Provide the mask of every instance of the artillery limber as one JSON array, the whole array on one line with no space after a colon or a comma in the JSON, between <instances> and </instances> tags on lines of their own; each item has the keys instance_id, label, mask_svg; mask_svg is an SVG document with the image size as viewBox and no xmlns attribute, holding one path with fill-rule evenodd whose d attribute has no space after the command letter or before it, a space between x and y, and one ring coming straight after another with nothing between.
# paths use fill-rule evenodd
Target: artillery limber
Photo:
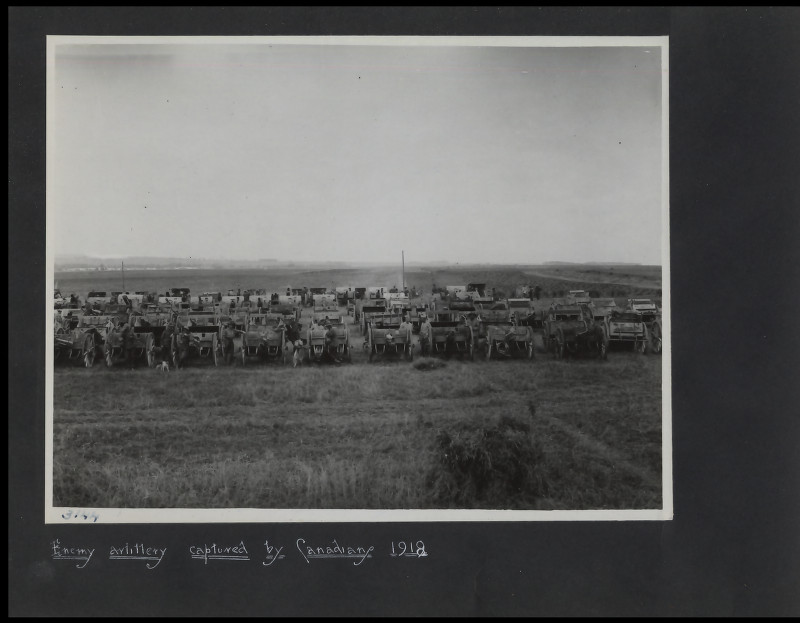
<instances>
[{"instance_id":1,"label":"artillery limber","mask_svg":"<svg viewBox=\"0 0 800 623\"><path fill-rule=\"evenodd\" d=\"M245 365L248 359L264 362L269 361L279 361L281 365L285 363L286 340L286 327L283 322L282 314L260 313L249 313L246 328L242 335L241 358L242 365Z\"/></svg>"},{"instance_id":2,"label":"artillery limber","mask_svg":"<svg viewBox=\"0 0 800 623\"><path fill-rule=\"evenodd\" d=\"M499 301L497 302L480 304L479 302L476 306L476 312L484 323L512 323L512 317L511 311L507 302Z\"/></svg>"},{"instance_id":3,"label":"artillery limber","mask_svg":"<svg viewBox=\"0 0 800 623\"><path fill-rule=\"evenodd\" d=\"M159 305L165 306L169 305L174 307L179 304L184 303L189 304L191 297L189 288L172 288L162 295L159 295L157 301Z\"/></svg>"},{"instance_id":4,"label":"artillery limber","mask_svg":"<svg viewBox=\"0 0 800 623\"><path fill-rule=\"evenodd\" d=\"M530 360L534 360L534 332L531 326L519 326L510 321L490 321L481 323L480 334L478 339L481 343L487 360L495 358L524 358Z\"/></svg>"},{"instance_id":5,"label":"artillery limber","mask_svg":"<svg viewBox=\"0 0 800 623\"><path fill-rule=\"evenodd\" d=\"M370 300L366 299L361 302L360 309L357 315L357 320L359 323L362 334L366 336L367 327L372 317L385 314L388 310L385 299Z\"/></svg>"},{"instance_id":6,"label":"artillery limber","mask_svg":"<svg viewBox=\"0 0 800 623\"><path fill-rule=\"evenodd\" d=\"M541 328L543 320L542 314L535 311L531 300L527 298L508 298L507 303L510 314L510 319L520 326L529 326L535 328Z\"/></svg>"},{"instance_id":7,"label":"artillery limber","mask_svg":"<svg viewBox=\"0 0 800 623\"><path fill-rule=\"evenodd\" d=\"M662 349L663 328L661 308L651 299L629 299L627 303L627 310L640 314L650 334L650 345L654 353L660 353Z\"/></svg>"},{"instance_id":8,"label":"artillery limber","mask_svg":"<svg viewBox=\"0 0 800 623\"><path fill-rule=\"evenodd\" d=\"M622 312L616 311L610 314L604 321L607 328L610 344L620 344L631 345L634 351L644 354L648 351L650 337L648 329L641 315L635 312L629 311Z\"/></svg>"},{"instance_id":9,"label":"artillery limber","mask_svg":"<svg viewBox=\"0 0 800 623\"><path fill-rule=\"evenodd\" d=\"M386 296L389 311L393 313L398 313L405 315L410 311L411 307L409 296L404 292L389 292Z\"/></svg>"},{"instance_id":10,"label":"artillery limber","mask_svg":"<svg viewBox=\"0 0 800 623\"><path fill-rule=\"evenodd\" d=\"M615 299L611 298L598 298L592 300L591 308L594 317L596 321L604 321L610 317L612 313L622 311L617 305Z\"/></svg>"},{"instance_id":11,"label":"artillery limber","mask_svg":"<svg viewBox=\"0 0 800 623\"><path fill-rule=\"evenodd\" d=\"M465 320L469 314L477 312L476 307L471 300L461 299L463 300L452 300L445 304L439 304L433 303L432 308L433 316L437 322L460 322Z\"/></svg>"},{"instance_id":12,"label":"artillery limber","mask_svg":"<svg viewBox=\"0 0 800 623\"><path fill-rule=\"evenodd\" d=\"M139 309L141 305L152 300L147 292L133 292L127 291L119 294L110 302L125 306L134 309Z\"/></svg>"},{"instance_id":13,"label":"artillery limber","mask_svg":"<svg viewBox=\"0 0 800 623\"><path fill-rule=\"evenodd\" d=\"M300 298L295 295L279 295L271 300L268 310L270 313L282 315L285 320L293 319L299 322L302 312Z\"/></svg>"},{"instance_id":14,"label":"artillery limber","mask_svg":"<svg viewBox=\"0 0 800 623\"><path fill-rule=\"evenodd\" d=\"M223 311L241 306L245 300L245 295L239 290L228 290L226 294L222 296L219 303L220 307Z\"/></svg>"},{"instance_id":15,"label":"artillery limber","mask_svg":"<svg viewBox=\"0 0 800 623\"><path fill-rule=\"evenodd\" d=\"M69 325L64 324L61 329L56 329L54 338L54 354L55 360L64 360L82 363L87 368L93 366L98 353L102 353L102 349L104 344L108 325L112 320L112 316L84 314L77 317L77 322L71 321Z\"/></svg>"},{"instance_id":16,"label":"artillery limber","mask_svg":"<svg viewBox=\"0 0 800 623\"><path fill-rule=\"evenodd\" d=\"M366 288L364 294L363 298L371 300L385 299L387 294L389 293L390 288L382 286L371 286Z\"/></svg>"},{"instance_id":17,"label":"artillery limber","mask_svg":"<svg viewBox=\"0 0 800 623\"><path fill-rule=\"evenodd\" d=\"M449 285L445 287L444 296L447 300L451 301L460 300L468 300L467 289L467 285Z\"/></svg>"},{"instance_id":18,"label":"artillery limber","mask_svg":"<svg viewBox=\"0 0 800 623\"><path fill-rule=\"evenodd\" d=\"M567 300L569 304L591 304L592 302L589 294L584 290L570 290L568 293Z\"/></svg>"},{"instance_id":19,"label":"artillery limber","mask_svg":"<svg viewBox=\"0 0 800 623\"><path fill-rule=\"evenodd\" d=\"M469 283L466 287L465 297L473 302L476 306L481 305L491 305L494 301L493 293L492 289L488 288L485 283Z\"/></svg>"},{"instance_id":20,"label":"artillery limber","mask_svg":"<svg viewBox=\"0 0 800 623\"><path fill-rule=\"evenodd\" d=\"M218 356L223 355L219 339L219 316L213 312L183 310L176 316L175 331L171 339L171 356L174 367L179 368L192 360L202 360L218 366Z\"/></svg>"},{"instance_id":21,"label":"artillery limber","mask_svg":"<svg viewBox=\"0 0 800 623\"><path fill-rule=\"evenodd\" d=\"M92 306L98 305L101 306L112 302L112 293L105 291L90 291L87 295L86 299L86 303Z\"/></svg>"},{"instance_id":22,"label":"artillery limber","mask_svg":"<svg viewBox=\"0 0 800 623\"><path fill-rule=\"evenodd\" d=\"M401 314L394 313L373 316L368 325L363 348L368 352L370 363L376 358L404 358L410 362L413 358L412 331L410 323L404 323Z\"/></svg>"},{"instance_id":23,"label":"artillery limber","mask_svg":"<svg viewBox=\"0 0 800 623\"><path fill-rule=\"evenodd\" d=\"M596 322L588 305L554 305L549 311L544 323L544 328L543 338L546 351L552 351L555 357L560 359L570 355L587 354L598 356L602 359L606 359L609 341L606 326L600 322Z\"/></svg>"},{"instance_id":24,"label":"artillery limber","mask_svg":"<svg viewBox=\"0 0 800 623\"><path fill-rule=\"evenodd\" d=\"M328 289L324 287L311 287L306 290L303 302L304 306L313 306L315 297L319 295L323 295L328 293Z\"/></svg>"},{"instance_id":25,"label":"artillery limber","mask_svg":"<svg viewBox=\"0 0 800 623\"><path fill-rule=\"evenodd\" d=\"M347 305L351 301L355 301L355 291L351 286L347 286L336 287L335 293L336 299L339 305Z\"/></svg>"},{"instance_id":26,"label":"artillery limber","mask_svg":"<svg viewBox=\"0 0 800 623\"><path fill-rule=\"evenodd\" d=\"M196 297L190 297L190 302L194 309L201 311L211 311L216 307L220 305L222 300L222 296L221 292L204 292Z\"/></svg>"},{"instance_id":27,"label":"artillery limber","mask_svg":"<svg viewBox=\"0 0 800 623\"><path fill-rule=\"evenodd\" d=\"M339 312L339 306L336 294L325 293L323 294L315 294L312 296L313 302L313 309L314 313L327 312L335 314Z\"/></svg>"},{"instance_id":28,"label":"artillery limber","mask_svg":"<svg viewBox=\"0 0 800 623\"><path fill-rule=\"evenodd\" d=\"M474 353L473 329L462 321L437 321L430 322L431 328L431 354L448 356L457 355L462 358L466 356L472 358Z\"/></svg>"},{"instance_id":29,"label":"artillery limber","mask_svg":"<svg viewBox=\"0 0 800 623\"><path fill-rule=\"evenodd\" d=\"M343 322L343 318L340 316L335 318L328 318L327 324L312 323L308 330L305 345L308 351L308 357L311 362L318 362L326 360L335 362L350 361L351 357L348 325Z\"/></svg>"},{"instance_id":30,"label":"artillery limber","mask_svg":"<svg viewBox=\"0 0 800 623\"><path fill-rule=\"evenodd\" d=\"M422 321L421 314L430 315L431 311L430 307L427 303L411 302L406 315L407 320L411 324L413 333L419 333L420 328Z\"/></svg>"}]
</instances>

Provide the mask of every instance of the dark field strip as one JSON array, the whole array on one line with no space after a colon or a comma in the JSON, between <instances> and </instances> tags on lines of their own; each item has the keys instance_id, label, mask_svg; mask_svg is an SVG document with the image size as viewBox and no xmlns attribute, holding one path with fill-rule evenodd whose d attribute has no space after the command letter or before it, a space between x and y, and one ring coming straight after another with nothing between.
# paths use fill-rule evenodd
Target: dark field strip
<instances>
[{"instance_id":1,"label":"dark field strip","mask_svg":"<svg viewBox=\"0 0 800 623\"><path fill-rule=\"evenodd\" d=\"M149 370L57 368L54 383L54 503L58 506L182 508L429 508L465 507L555 509L616 508L661 508L661 358L623 353L606 361L450 362L443 368L420 372L407 363L293 369L277 367L183 369L164 376ZM457 437L464 426L488 427L506 416L530 428L526 438L540 450L536 474L544 483L536 494L525 492L491 500L452 498L453 481L447 481L439 439L443 432Z\"/></svg>"}]
</instances>

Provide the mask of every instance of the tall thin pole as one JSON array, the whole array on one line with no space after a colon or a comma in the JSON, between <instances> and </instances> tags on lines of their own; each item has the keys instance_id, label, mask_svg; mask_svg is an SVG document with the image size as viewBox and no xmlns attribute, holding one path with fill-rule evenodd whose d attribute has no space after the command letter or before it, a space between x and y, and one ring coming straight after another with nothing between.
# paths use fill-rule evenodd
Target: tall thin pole
<instances>
[{"instance_id":1,"label":"tall thin pole","mask_svg":"<svg viewBox=\"0 0 800 623\"><path fill-rule=\"evenodd\" d=\"M401 251L402 265L402 289L405 290L405 286L404 265L404 251L405 250Z\"/></svg>"},{"instance_id":2,"label":"tall thin pole","mask_svg":"<svg viewBox=\"0 0 800 623\"><path fill-rule=\"evenodd\" d=\"M124 260L123 260L121 265L122 269L122 288L123 292L125 291L124 274Z\"/></svg>"}]
</instances>

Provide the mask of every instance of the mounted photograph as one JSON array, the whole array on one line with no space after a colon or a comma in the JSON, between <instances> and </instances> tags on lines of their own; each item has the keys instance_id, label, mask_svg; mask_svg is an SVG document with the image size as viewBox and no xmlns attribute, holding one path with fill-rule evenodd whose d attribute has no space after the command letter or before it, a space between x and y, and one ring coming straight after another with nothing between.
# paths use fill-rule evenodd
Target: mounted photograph
<instances>
[{"instance_id":1,"label":"mounted photograph","mask_svg":"<svg viewBox=\"0 0 800 623\"><path fill-rule=\"evenodd\" d=\"M668 37L111 37L49 36L47 42L47 282L46 371L45 522L68 523L77 513L97 523L511 521L670 520L672 516L669 234Z\"/></svg>"}]
</instances>

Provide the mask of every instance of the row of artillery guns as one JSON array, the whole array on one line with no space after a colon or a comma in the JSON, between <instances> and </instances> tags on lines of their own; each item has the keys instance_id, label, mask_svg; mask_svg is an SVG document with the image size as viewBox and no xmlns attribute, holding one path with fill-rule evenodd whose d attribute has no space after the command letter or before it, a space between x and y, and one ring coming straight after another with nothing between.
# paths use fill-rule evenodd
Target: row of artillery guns
<instances>
[{"instance_id":1,"label":"row of artillery guns","mask_svg":"<svg viewBox=\"0 0 800 623\"><path fill-rule=\"evenodd\" d=\"M532 325L518 322L522 315L506 301L477 301L451 298L448 302L434 302L430 324L430 345L423 345L423 349L430 347L430 354L449 356L455 354L462 358L474 359L478 355L487 359L520 358L531 360L535 358L534 337L534 329Z\"/></svg>"},{"instance_id":2,"label":"row of artillery guns","mask_svg":"<svg viewBox=\"0 0 800 623\"><path fill-rule=\"evenodd\" d=\"M75 362L91 368L98 359L105 359L106 365L111 366L124 360L132 363L142 361L153 367L158 357L161 339L167 327L175 323L175 313L155 307L141 311L132 311L125 305L106 304L100 313L87 313L82 309L70 309L64 314L56 313L54 336L54 361Z\"/></svg>"},{"instance_id":3,"label":"row of artillery guns","mask_svg":"<svg viewBox=\"0 0 800 623\"><path fill-rule=\"evenodd\" d=\"M629 299L625 307L619 307L614 299L606 299L572 296L566 300L552 305L545 315L542 328L544 349L556 358L589 354L606 359L609 348L613 345L632 347L634 351L644 354L650 351L657 354L661 352L662 342L662 320L660 311L651 299Z\"/></svg>"},{"instance_id":4,"label":"row of artillery guns","mask_svg":"<svg viewBox=\"0 0 800 623\"><path fill-rule=\"evenodd\" d=\"M121 364L154 366L161 361L169 361L176 369L193 361L205 361L216 366L222 361L240 360L243 365L250 359L265 361L276 358L284 363L286 341L299 334L300 326L292 309L285 312L271 310L259 312L242 307L232 310L166 309L155 304L131 311L127 306L106 305L101 313L86 313L82 310L69 310L64 316L56 312L54 343L54 356L56 361L78 362L90 368L101 357L109 367Z\"/></svg>"}]
</instances>

